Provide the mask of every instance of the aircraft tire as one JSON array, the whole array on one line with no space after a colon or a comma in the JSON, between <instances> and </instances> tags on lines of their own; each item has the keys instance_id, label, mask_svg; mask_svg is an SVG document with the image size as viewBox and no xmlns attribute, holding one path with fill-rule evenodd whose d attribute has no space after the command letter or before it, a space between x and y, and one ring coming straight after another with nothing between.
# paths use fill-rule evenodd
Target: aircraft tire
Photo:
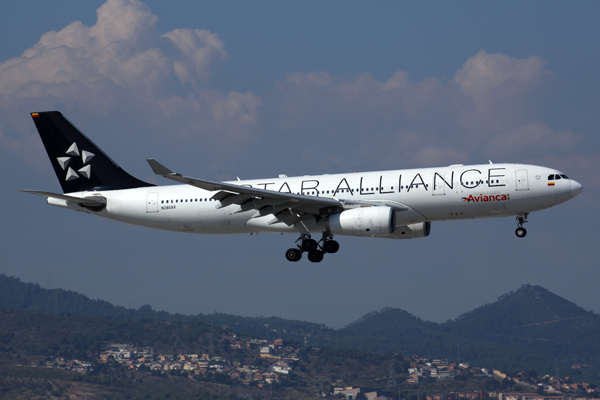
<instances>
[{"instance_id":1,"label":"aircraft tire","mask_svg":"<svg viewBox=\"0 0 600 400\"><path fill-rule=\"evenodd\" d=\"M315 240L311 239L306 239L302 241L302 246L301 244L302 250L303 250L310 253L311 252L317 250L318 246L318 244Z\"/></svg>"},{"instance_id":2,"label":"aircraft tire","mask_svg":"<svg viewBox=\"0 0 600 400\"><path fill-rule=\"evenodd\" d=\"M515 233L517 237L522 238L526 236L527 232L525 228L520 227L516 229Z\"/></svg>"},{"instance_id":3,"label":"aircraft tire","mask_svg":"<svg viewBox=\"0 0 600 400\"><path fill-rule=\"evenodd\" d=\"M313 250L308 253L308 258L310 262L316 263L320 262L323 260L324 254L322 251L318 250Z\"/></svg>"},{"instance_id":4,"label":"aircraft tire","mask_svg":"<svg viewBox=\"0 0 600 400\"><path fill-rule=\"evenodd\" d=\"M328 240L324 242L323 248L326 253L331 253L331 254L335 253L339 250L339 246L340 247L338 242L334 240Z\"/></svg>"},{"instance_id":5,"label":"aircraft tire","mask_svg":"<svg viewBox=\"0 0 600 400\"><path fill-rule=\"evenodd\" d=\"M294 248L291 248L286 251L286 258L288 261L295 262L299 261L302 257L302 253L298 249Z\"/></svg>"}]
</instances>

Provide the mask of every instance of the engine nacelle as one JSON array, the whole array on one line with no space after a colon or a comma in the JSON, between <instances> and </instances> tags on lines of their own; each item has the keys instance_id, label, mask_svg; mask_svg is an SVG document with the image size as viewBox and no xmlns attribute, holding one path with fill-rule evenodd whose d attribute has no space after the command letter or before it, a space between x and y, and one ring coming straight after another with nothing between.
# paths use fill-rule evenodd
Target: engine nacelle
<instances>
[{"instance_id":1,"label":"engine nacelle","mask_svg":"<svg viewBox=\"0 0 600 400\"><path fill-rule=\"evenodd\" d=\"M427 221L427 222L418 223L407 225L401 226L397 226L394 232L389 235L381 236L382 238L399 239L407 239L420 238L429 236L431 228L431 222Z\"/></svg>"},{"instance_id":2,"label":"engine nacelle","mask_svg":"<svg viewBox=\"0 0 600 400\"><path fill-rule=\"evenodd\" d=\"M383 206L356 208L344 211L340 213L329 216L326 221L327 230L332 234L351 236L369 236L390 235L394 233L396 226L396 214L391 207Z\"/></svg>"}]
</instances>

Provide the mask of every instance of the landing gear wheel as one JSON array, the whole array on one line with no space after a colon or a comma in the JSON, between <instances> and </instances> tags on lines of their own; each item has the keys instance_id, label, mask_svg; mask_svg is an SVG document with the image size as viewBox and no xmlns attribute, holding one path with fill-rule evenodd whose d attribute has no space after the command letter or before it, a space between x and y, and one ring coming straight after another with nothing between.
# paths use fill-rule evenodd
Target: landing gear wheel
<instances>
[{"instance_id":1,"label":"landing gear wheel","mask_svg":"<svg viewBox=\"0 0 600 400\"><path fill-rule=\"evenodd\" d=\"M302 256L302 254L300 250L293 248L291 248L286 251L286 258L287 260L292 262L296 262L300 260Z\"/></svg>"},{"instance_id":2,"label":"landing gear wheel","mask_svg":"<svg viewBox=\"0 0 600 400\"><path fill-rule=\"evenodd\" d=\"M302 250L303 250L310 253L311 252L317 250L318 246L318 244L315 240L311 239L306 239L302 241L302 246L301 244Z\"/></svg>"},{"instance_id":3,"label":"landing gear wheel","mask_svg":"<svg viewBox=\"0 0 600 400\"><path fill-rule=\"evenodd\" d=\"M323 260L324 254L322 251L318 250L313 250L308 253L308 257L309 261L314 262L312 263L317 263Z\"/></svg>"},{"instance_id":4,"label":"landing gear wheel","mask_svg":"<svg viewBox=\"0 0 600 400\"><path fill-rule=\"evenodd\" d=\"M527 221L528 213L521 213L516 216L517 223L518 227L515 232L515 233L517 237L522 238L526 236L527 232L525 228L523 228L523 224L529 222Z\"/></svg>"},{"instance_id":5,"label":"landing gear wheel","mask_svg":"<svg viewBox=\"0 0 600 400\"><path fill-rule=\"evenodd\" d=\"M334 240L328 240L324 242L323 246L323 250L327 253L335 253L339 250L339 246L340 247L338 242Z\"/></svg>"}]
</instances>

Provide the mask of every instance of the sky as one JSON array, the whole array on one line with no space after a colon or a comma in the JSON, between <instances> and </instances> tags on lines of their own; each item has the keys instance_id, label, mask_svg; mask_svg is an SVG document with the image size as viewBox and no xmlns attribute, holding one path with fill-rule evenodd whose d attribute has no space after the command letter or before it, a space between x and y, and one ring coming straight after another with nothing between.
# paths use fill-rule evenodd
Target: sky
<instances>
[{"instance_id":1,"label":"sky","mask_svg":"<svg viewBox=\"0 0 600 400\"><path fill-rule=\"evenodd\" d=\"M600 235L597 230L600 158L600 31L598 2L518 1L497 2L223 1L216 2L139 0L55 1L25 0L0 4L0 161L2 188L0 195L1 273L46 287L72 290L130 308L150 304L154 309L187 314L222 312L245 316L278 316L340 327L382 307L399 307L423 319L443 323L525 284L538 284L588 310L600 313ZM58 109L130 174L154 184L173 183L154 175L144 159L152 158L185 175L214 180L244 179L439 166L461 163L513 162L555 167L584 185L584 192L564 205L530 214L526 239L516 238L514 217L433 223L429 238L399 241L338 236L341 250L318 264L286 262L284 255L297 236L272 234L217 236L181 234L132 226L46 205L44 198L23 193L18 189L57 191L61 189L28 113Z\"/></svg>"}]
</instances>

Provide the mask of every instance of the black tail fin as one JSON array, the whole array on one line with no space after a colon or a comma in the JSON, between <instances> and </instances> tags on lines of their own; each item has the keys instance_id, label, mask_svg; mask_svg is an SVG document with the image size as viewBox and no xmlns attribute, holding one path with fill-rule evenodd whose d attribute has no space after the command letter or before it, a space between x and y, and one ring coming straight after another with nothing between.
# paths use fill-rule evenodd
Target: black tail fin
<instances>
[{"instance_id":1,"label":"black tail fin","mask_svg":"<svg viewBox=\"0 0 600 400\"><path fill-rule=\"evenodd\" d=\"M134 178L115 163L90 140L73 125L58 111L32 113L31 115L42 140L64 193L95 190L111 190L153 186L153 185Z\"/></svg>"}]
</instances>

